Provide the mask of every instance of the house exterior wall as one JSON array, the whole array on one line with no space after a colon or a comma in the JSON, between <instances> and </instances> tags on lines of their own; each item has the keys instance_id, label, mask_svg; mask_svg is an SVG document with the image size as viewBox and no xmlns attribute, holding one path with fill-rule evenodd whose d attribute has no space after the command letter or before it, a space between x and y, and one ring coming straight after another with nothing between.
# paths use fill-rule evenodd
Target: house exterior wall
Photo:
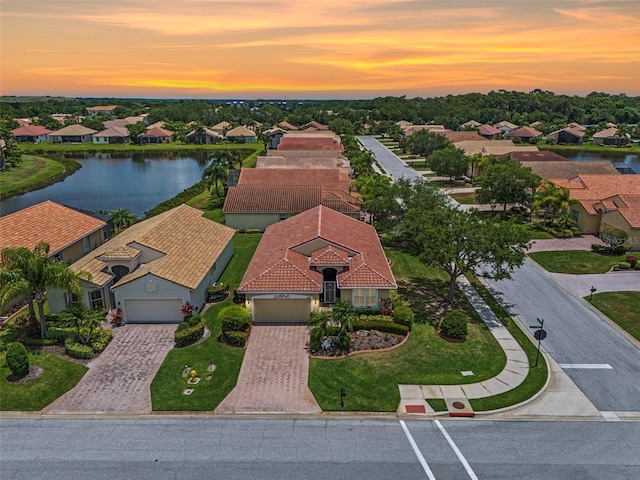
<instances>
[{"instance_id":1,"label":"house exterior wall","mask_svg":"<svg viewBox=\"0 0 640 480\"><path fill-rule=\"evenodd\" d=\"M577 225L580 230L585 233L595 234L599 232L600 222L600 215L588 214L584 208L579 204L571 207L571 210L578 212Z\"/></svg>"},{"instance_id":2,"label":"house exterior wall","mask_svg":"<svg viewBox=\"0 0 640 480\"><path fill-rule=\"evenodd\" d=\"M218 281L223 272L227 266L232 257L234 252L233 247L233 241L231 241L221 253L216 261L212 266L199 285L191 294L192 299L190 303L199 308L205 303L207 290L209 286Z\"/></svg>"},{"instance_id":3,"label":"house exterior wall","mask_svg":"<svg viewBox=\"0 0 640 480\"><path fill-rule=\"evenodd\" d=\"M634 250L640 250L640 228L633 228L618 211L612 211L604 214L602 216L599 233L601 233L608 228L613 228L622 230L626 232L628 236L628 238L624 245Z\"/></svg>"},{"instance_id":4,"label":"house exterior wall","mask_svg":"<svg viewBox=\"0 0 640 480\"><path fill-rule=\"evenodd\" d=\"M195 305L192 298L191 291L187 288L157 277L150 275L146 275L133 281L113 289L116 305L120 307L123 311L123 320L127 322L127 314L124 300L129 299L145 300L164 299L180 299L182 304L189 302ZM156 282L158 289L154 292L149 292L144 286L150 281Z\"/></svg>"},{"instance_id":5,"label":"house exterior wall","mask_svg":"<svg viewBox=\"0 0 640 480\"><path fill-rule=\"evenodd\" d=\"M281 220L279 213L225 213L226 220L225 222L228 227L236 229L259 228L262 232L268 226L278 222Z\"/></svg>"},{"instance_id":6,"label":"house exterior wall","mask_svg":"<svg viewBox=\"0 0 640 480\"><path fill-rule=\"evenodd\" d=\"M102 228L87 236L89 244L89 249L85 251L84 247L83 238L61 250L62 260L67 263L73 263L85 256L85 255L98 246L104 243L104 232Z\"/></svg>"},{"instance_id":7,"label":"house exterior wall","mask_svg":"<svg viewBox=\"0 0 640 480\"><path fill-rule=\"evenodd\" d=\"M344 289L340 289L340 296L341 300L351 303L352 305L356 305L353 298L355 289L349 288ZM388 289L377 289L376 302L373 308L379 308L380 304L379 299L382 298L386 299L389 298L389 294L390 290ZM356 308L364 308L362 307L353 307Z\"/></svg>"},{"instance_id":8,"label":"house exterior wall","mask_svg":"<svg viewBox=\"0 0 640 480\"><path fill-rule=\"evenodd\" d=\"M16 142L21 143L31 142L32 143L39 143L47 141L48 137L47 133L42 135L31 135L15 136L15 138Z\"/></svg>"}]
</instances>

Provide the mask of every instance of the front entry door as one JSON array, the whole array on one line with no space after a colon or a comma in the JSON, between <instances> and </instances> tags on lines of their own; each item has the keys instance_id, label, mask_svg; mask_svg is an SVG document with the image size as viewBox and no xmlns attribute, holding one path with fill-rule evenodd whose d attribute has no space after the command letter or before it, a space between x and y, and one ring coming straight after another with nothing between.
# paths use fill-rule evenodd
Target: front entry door
<instances>
[{"instance_id":1,"label":"front entry door","mask_svg":"<svg viewBox=\"0 0 640 480\"><path fill-rule=\"evenodd\" d=\"M336 297L336 281L324 281L324 303L331 303L329 304L335 303Z\"/></svg>"}]
</instances>

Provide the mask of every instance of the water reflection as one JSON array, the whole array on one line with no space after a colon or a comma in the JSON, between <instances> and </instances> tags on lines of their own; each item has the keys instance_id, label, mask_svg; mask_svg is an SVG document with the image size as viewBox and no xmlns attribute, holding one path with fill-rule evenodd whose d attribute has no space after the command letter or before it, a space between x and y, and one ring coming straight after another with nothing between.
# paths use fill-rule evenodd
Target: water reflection
<instances>
[{"instance_id":1,"label":"water reflection","mask_svg":"<svg viewBox=\"0 0 640 480\"><path fill-rule=\"evenodd\" d=\"M83 167L62 181L42 189L5 200L0 203L0 215L5 215L46 200L78 208L95 211L99 210L108 211L120 208L127 208L140 218L148 210L188 188L199 181L208 157L206 152L189 152L189 157L183 153L177 153L173 156L166 153L147 153L121 154L109 153L64 155L79 162Z\"/></svg>"}]
</instances>

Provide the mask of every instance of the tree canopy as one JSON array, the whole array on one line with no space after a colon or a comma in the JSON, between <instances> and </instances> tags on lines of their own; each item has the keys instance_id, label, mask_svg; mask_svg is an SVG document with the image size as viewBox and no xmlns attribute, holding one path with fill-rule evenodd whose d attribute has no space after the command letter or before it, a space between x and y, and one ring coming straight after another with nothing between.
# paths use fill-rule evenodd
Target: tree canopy
<instances>
[{"instance_id":1,"label":"tree canopy","mask_svg":"<svg viewBox=\"0 0 640 480\"><path fill-rule=\"evenodd\" d=\"M509 159L502 162L494 164L486 167L477 179L477 183L482 186L476 193L477 200L481 203L502 204L503 208L503 218L506 214L507 204L519 204L531 201L534 189L540 184L540 177L534 174L531 169Z\"/></svg>"},{"instance_id":2,"label":"tree canopy","mask_svg":"<svg viewBox=\"0 0 640 480\"><path fill-rule=\"evenodd\" d=\"M463 175L467 172L469 160L463 151L453 146L447 146L446 148L433 152L428 159L431 170L437 174L443 176L448 176L451 182L455 177L459 177Z\"/></svg>"}]
</instances>

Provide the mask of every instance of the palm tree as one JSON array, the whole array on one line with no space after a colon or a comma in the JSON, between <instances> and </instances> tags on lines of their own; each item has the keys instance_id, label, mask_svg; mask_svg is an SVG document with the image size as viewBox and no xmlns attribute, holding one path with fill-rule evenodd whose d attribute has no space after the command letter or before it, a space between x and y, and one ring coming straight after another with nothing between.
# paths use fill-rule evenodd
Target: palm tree
<instances>
[{"instance_id":1,"label":"palm tree","mask_svg":"<svg viewBox=\"0 0 640 480\"><path fill-rule=\"evenodd\" d=\"M627 135L630 134L630 129L628 125L620 123L616 128L615 134L616 136L616 147L620 147L622 142L626 143L627 139Z\"/></svg>"},{"instance_id":2,"label":"palm tree","mask_svg":"<svg viewBox=\"0 0 640 480\"><path fill-rule=\"evenodd\" d=\"M547 219L550 215L551 224L553 224L556 214L561 211L567 209L571 201L569 189L559 188L551 181L545 180L534 196L533 207L535 209L542 209L544 213L544 224L547 225Z\"/></svg>"},{"instance_id":3,"label":"palm tree","mask_svg":"<svg viewBox=\"0 0 640 480\"><path fill-rule=\"evenodd\" d=\"M112 222L117 233L136 223L137 223L138 219L130 210L122 208L123 209L117 209L110 212L110 219Z\"/></svg>"},{"instance_id":4,"label":"palm tree","mask_svg":"<svg viewBox=\"0 0 640 480\"><path fill-rule=\"evenodd\" d=\"M60 315L63 325L74 327L81 344L90 344L94 333L95 329L99 327L105 315L98 311L93 311L83 304L79 303L73 303ZM82 335L86 332L86 336Z\"/></svg>"},{"instance_id":5,"label":"palm tree","mask_svg":"<svg viewBox=\"0 0 640 480\"><path fill-rule=\"evenodd\" d=\"M13 299L22 295L26 295L30 313L34 313L33 302L37 302L42 338L46 338L46 327L44 309L44 303L46 299L46 289L51 286L77 295L81 293L81 280L90 280L90 275L86 272L73 272L65 263L55 261L47 256L49 251L48 244L41 242L31 251L24 247L3 249L1 253L0 274L0 304L4 305Z\"/></svg>"},{"instance_id":6,"label":"palm tree","mask_svg":"<svg viewBox=\"0 0 640 480\"><path fill-rule=\"evenodd\" d=\"M326 336L329 327L330 319L326 313L322 311L316 311L311 314L308 324L310 328L310 332L311 338L316 339L320 341Z\"/></svg>"},{"instance_id":7,"label":"palm tree","mask_svg":"<svg viewBox=\"0 0 640 480\"><path fill-rule=\"evenodd\" d=\"M217 159L213 158L209 164L203 171L202 175L202 179L205 183L209 191L213 188L215 188L216 198L220 201L220 194L218 184L220 182L224 182L227 177L227 172L225 168L221 162Z\"/></svg>"}]
</instances>

